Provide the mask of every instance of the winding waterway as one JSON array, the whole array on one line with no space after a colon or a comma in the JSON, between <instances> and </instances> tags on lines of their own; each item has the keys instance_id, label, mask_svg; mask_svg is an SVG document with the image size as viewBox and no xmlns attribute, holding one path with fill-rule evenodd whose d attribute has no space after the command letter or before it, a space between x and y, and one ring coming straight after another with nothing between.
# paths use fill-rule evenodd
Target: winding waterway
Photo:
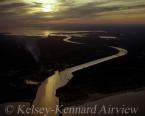
<instances>
[{"instance_id":1,"label":"winding waterway","mask_svg":"<svg viewBox=\"0 0 145 116\"><path fill-rule=\"evenodd\" d=\"M72 37L72 36L79 37L84 37L84 35L80 34L70 34L72 33L68 34L58 34L52 33L54 34L48 34L51 36L62 36L66 37L62 40L65 42L73 44L86 44L84 43L73 41L71 41Z\"/></svg>"},{"instance_id":2,"label":"winding waterway","mask_svg":"<svg viewBox=\"0 0 145 116\"><path fill-rule=\"evenodd\" d=\"M73 72L75 72L79 70L81 70L85 68L90 67L97 64L113 59L126 55L129 52L125 49L117 47L109 46L110 47L118 51L119 52L115 54L110 56L105 57L95 60L89 62L76 66L68 68L60 72L59 71L55 71L55 73L43 82L38 89L35 100L33 102L34 105L40 107L47 107L51 109L55 109L57 104L58 106L59 104L59 99L60 98L56 97L56 91L57 89L62 87L66 85L73 77ZM64 37L66 37L63 41L75 44L79 44L81 43L71 41L71 36L67 35ZM52 110L49 114L49 116L56 116L59 114L57 114L53 111ZM63 34L62 36L64 36Z\"/></svg>"}]
</instances>

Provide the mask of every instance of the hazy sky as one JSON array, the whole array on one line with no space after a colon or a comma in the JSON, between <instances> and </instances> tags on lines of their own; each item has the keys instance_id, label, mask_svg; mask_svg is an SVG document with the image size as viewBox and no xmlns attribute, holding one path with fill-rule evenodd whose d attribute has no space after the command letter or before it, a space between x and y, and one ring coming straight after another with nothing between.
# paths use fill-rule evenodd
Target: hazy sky
<instances>
[{"instance_id":1,"label":"hazy sky","mask_svg":"<svg viewBox=\"0 0 145 116\"><path fill-rule=\"evenodd\" d=\"M18 27L56 27L56 29L58 25L83 25L104 24L145 24L145 0L0 0L0 29L14 28Z\"/></svg>"}]
</instances>

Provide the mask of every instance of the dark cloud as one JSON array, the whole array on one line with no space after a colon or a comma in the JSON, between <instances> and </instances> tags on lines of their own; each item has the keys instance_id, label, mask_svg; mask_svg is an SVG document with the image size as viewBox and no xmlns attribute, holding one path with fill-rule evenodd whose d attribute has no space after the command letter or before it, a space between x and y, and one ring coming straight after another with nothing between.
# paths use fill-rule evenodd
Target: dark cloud
<instances>
[{"instance_id":1,"label":"dark cloud","mask_svg":"<svg viewBox=\"0 0 145 116\"><path fill-rule=\"evenodd\" d=\"M92 2L94 3L89 3L84 5L75 7L71 7L67 9L60 13L55 13L54 16L55 19L72 18L83 18L87 17L89 18L93 18L97 16L100 16L102 12L103 13L108 13L116 11L120 11L127 10L136 9L145 8L145 4L129 6L127 5L121 6L123 5L105 6L100 6L102 7L98 6L104 3L108 3L106 2L104 2L99 4L96 2Z\"/></svg>"},{"instance_id":2,"label":"dark cloud","mask_svg":"<svg viewBox=\"0 0 145 116\"><path fill-rule=\"evenodd\" d=\"M40 8L44 5L42 3L36 2L32 2L31 4L24 2L23 2L20 0L15 0L15 2L11 0L1 0L0 5L0 17L1 15L0 21L1 25L0 26L5 26L9 25L16 26L33 26L45 24L49 24L49 22L56 21L71 19L83 19L87 18L92 19L94 18L103 16L104 14L106 15L112 12L114 12L118 13L118 11L123 12L124 12L135 9L143 9L145 10L145 1L143 0L125 0L127 1L121 0L97 0L93 0L90 2L86 2L86 3L82 0L82 2L79 0L81 2L77 2L77 0L59 0L59 5L57 6L61 9L55 12L48 12L48 13L40 11L32 13L28 13L29 11L33 11L34 8ZM129 15L133 15L133 12L132 14ZM135 11L134 15L136 13ZM145 14L145 12L144 13L141 14Z\"/></svg>"},{"instance_id":3,"label":"dark cloud","mask_svg":"<svg viewBox=\"0 0 145 116\"><path fill-rule=\"evenodd\" d=\"M17 9L27 6L27 4L23 3L11 3L7 4L0 4L0 12L3 11L7 11L15 9L19 10Z\"/></svg>"}]
</instances>

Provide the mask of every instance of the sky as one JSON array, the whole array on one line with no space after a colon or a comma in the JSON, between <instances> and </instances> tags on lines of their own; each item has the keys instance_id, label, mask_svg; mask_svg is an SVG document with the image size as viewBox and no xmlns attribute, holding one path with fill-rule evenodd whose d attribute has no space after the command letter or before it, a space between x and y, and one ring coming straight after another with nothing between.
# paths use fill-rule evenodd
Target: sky
<instances>
[{"instance_id":1,"label":"sky","mask_svg":"<svg viewBox=\"0 0 145 116\"><path fill-rule=\"evenodd\" d=\"M25 28L29 27L36 28L56 28L61 26L63 29L63 26L69 26L74 25L72 26L81 25L87 25L108 24L145 24L145 0L0 0L0 30L4 30L18 28Z\"/></svg>"}]
</instances>

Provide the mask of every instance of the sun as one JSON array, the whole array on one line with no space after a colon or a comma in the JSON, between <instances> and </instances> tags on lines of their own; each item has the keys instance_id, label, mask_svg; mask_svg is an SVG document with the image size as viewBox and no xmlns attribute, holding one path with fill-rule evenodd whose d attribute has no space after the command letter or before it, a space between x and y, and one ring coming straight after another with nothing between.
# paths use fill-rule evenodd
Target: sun
<instances>
[{"instance_id":1,"label":"sun","mask_svg":"<svg viewBox=\"0 0 145 116\"><path fill-rule=\"evenodd\" d=\"M42 12L53 12L57 10L56 8L58 0L25 0L23 1L30 4L35 3L39 3L42 5L38 8L40 8Z\"/></svg>"},{"instance_id":2,"label":"sun","mask_svg":"<svg viewBox=\"0 0 145 116\"><path fill-rule=\"evenodd\" d=\"M38 0L38 3L39 1L42 5L42 11L45 12L52 12L56 10L56 6L57 0Z\"/></svg>"},{"instance_id":3,"label":"sun","mask_svg":"<svg viewBox=\"0 0 145 116\"><path fill-rule=\"evenodd\" d=\"M54 10L54 6L52 5L42 5L42 11L45 12L53 12Z\"/></svg>"}]
</instances>

